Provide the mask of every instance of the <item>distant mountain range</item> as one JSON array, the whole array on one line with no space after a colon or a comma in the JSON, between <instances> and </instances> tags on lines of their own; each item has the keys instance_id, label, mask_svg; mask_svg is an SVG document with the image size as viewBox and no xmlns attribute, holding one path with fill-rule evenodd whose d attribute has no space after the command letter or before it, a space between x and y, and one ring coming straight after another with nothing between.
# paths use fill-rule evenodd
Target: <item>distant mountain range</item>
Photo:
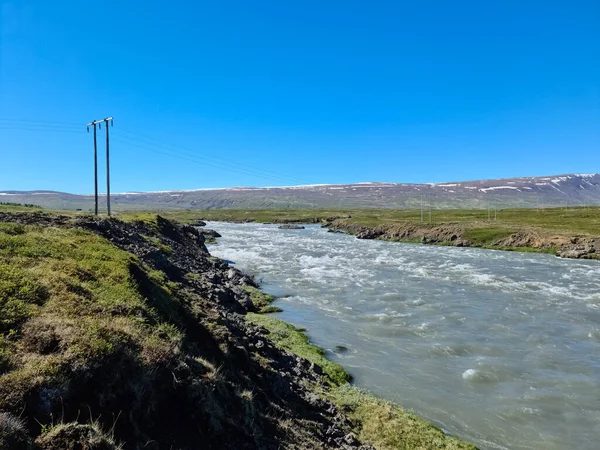
<instances>
[{"instance_id":1,"label":"distant mountain range","mask_svg":"<svg viewBox=\"0 0 600 450\"><path fill-rule=\"evenodd\" d=\"M493 207L500 208L600 205L600 174L569 174L553 176L530 177L460 182L417 184L368 182L364 183L333 185L329 184L260 188L240 187L178 191L144 192L129 192L110 195L114 210L151 209L221 209L225 208L258 209L315 208L420 208L421 202L428 207L430 202L434 209L447 208L469 209ZM51 191L0 191L0 202L28 203L54 209L77 209L88 210L93 208L93 195L80 195ZM105 204L105 197L101 195L101 202Z\"/></svg>"}]
</instances>

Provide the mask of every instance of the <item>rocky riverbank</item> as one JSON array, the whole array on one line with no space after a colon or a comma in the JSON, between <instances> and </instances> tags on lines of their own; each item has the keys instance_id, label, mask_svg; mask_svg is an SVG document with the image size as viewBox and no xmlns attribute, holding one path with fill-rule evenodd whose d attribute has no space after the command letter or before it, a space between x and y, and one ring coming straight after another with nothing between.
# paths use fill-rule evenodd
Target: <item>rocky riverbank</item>
<instances>
[{"instance_id":1,"label":"rocky riverbank","mask_svg":"<svg viewBox=\"0 0 600 450\"><path fill-rule=\"evenodd\" d=\"M127 449L246 449L383 448L473 448L394 406L352 388L343 369L330 362L298 330L260 313L267 302L253 279L209 254L204 235L195 227L177 224L161 217L129 222L114 219L56 216L39 213L1 214L0 222L0 448L48 450L87 448L100 450Z\"/></svg>"},{"instance_id":2,"label":"rocky riverbank","mask_svg":"<svg viewBox=\"0 0 600 450\"><path fill-rule=\"evenodd\" d=\"M581 236L568 235L535 228L514 229L508 228L493 228L488 224L483 224L479 227L467 226L457 223L446 223L437 225L404 223L383 223L376 226L366 226L352 220L335 218L323 221L322 226L333 232L341 232L356 236L359 239L375 239L404 242L410 242L434 245L448 245L460 247L477 247L504 250L529 251L536 251L550 253L567 258L600 259L600 238L580 235Z\"/></svg>"}]
</instances>

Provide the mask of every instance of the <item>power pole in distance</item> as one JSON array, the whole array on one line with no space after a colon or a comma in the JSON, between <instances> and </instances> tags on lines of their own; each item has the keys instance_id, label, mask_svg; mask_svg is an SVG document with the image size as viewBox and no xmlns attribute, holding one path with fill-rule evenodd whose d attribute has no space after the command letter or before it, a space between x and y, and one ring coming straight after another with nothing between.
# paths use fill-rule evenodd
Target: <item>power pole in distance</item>
<instances>
[{"instance_id":1,"label":"power pole in distance","mask_svg":"<svg viewBox=\"0 0 600 450\"><path fill-rule=\"evenodd\" d=\"M431 225L432 221L432 207L431 194L429 194L429 222Z\"/></svg>"},{"instance_id":2,"label":"power pole in distance","mask_svg":"<svg viewBox=\"0 0 600 450\"><path fill-rule=\"evenodd\" d=\"M112 127L113 125L113 119L112 117L106 118L100 121L99 120L100 126L99 124L101 130L101 122L106 122L106 149L107 177L107 212L109 217L111 215L110 196L110 166L109 143L109 129L108 122L110 121Z\"/></svg>"},{"instance_id":3,"label":"power pole in distance","mask_svg":"<svg viewBox=\"0 0 600 450\"><path fill-rule=\"evenodd\" d=\"M96 132L96 124L101 130L102 123L106 123L106 143L107 183L107 211L109 216L111 215L110 196L110 163L109 140L109 127L108 125L109 121L112 127L113 123L113 118L109 117L101 120L96 120L88 124L88 132L89 130L89 126L94 126L94 153L95 175L95 211L98 216L98 191L97 168L97 155Z\"/></svg>"},{"instance_id":4,"label":"power pole in distance","mask_svg":"<svg viewBox=\"0 0 600 450\"><path fill-rule=\"evenodd\" d=\"M94 185L95 191L94 189L95 199L95 215L97 216L99 212L98 201L98 176L97 153L97 121L92 121L86 125L88 133L90 128L88 127L93 126L94 150Z\"/></svg>"}]
</instances>

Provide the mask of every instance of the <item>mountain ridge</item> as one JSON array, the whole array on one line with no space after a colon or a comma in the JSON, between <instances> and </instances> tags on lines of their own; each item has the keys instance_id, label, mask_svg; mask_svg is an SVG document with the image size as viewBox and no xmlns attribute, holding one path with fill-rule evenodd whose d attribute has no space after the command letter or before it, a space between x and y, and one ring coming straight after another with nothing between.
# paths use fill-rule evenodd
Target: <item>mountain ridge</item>
<instances>
[{"instance_id":1,"label":"mountain ridge","mask_svg":"<svg viewBox=\"0 0 600 450\"><path fill-rule=\"evenodd\" d=\"M291 186L204 188L189 190L171 190L144 192L126 192L111 194L111 203L115 209L208 209L241 208L255 209L322 208L420 208L422 204L435 209L458 208L511 208L600 205L600 173L570 174L464 181L429 183L372 182L338 184L318 184ZM33 203L44 207L58 209L90 209L93 205L93 195L41 190L26 191L0 190L0 200L19 203ZM105 203L105 194L100 194L101 203Z\"/></svg>"}]
</instances>

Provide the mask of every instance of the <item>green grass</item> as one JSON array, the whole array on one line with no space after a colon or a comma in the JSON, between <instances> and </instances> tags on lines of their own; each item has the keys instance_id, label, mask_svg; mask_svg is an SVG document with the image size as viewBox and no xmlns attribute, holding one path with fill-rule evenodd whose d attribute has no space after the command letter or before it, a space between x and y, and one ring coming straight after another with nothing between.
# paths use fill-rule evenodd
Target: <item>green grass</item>
<instances>
[{"instance_id":1,"label":"green grass","mask_svg":"<svg viewBox=\"0 0 600 450\"><path fill-rule=\"evenodd\" d=\"M61 384L73 366L87 367L116 353L125 347L138 347L145 362L152 365L162 358L168 360L172 351L181 346L181 336L174 328L162 324L158 312L148 304L139 291L138 283L132 275L141 264L134 256L113 246L110 242L96 235L79 229L27 226L3 223L0 228L0 409L11 409L34 384L39 386ZM59 345L68 347L68 352L55 353L54 348ZM156 288L166 293L170 286L157 284Z\"/></svg>"},{"instance_id":2,"label":"green grass","mask_svg":"<svg viewBox=\"0 0 600 450\"><path fill-rule=\"evenodd\" d=\"M323 372L334 385L340 385L350 381L350 375L340 366L328 360L325 356L325 351L311 344L304 333L299 331L293 326L271 316L259 314L249 313L246 319L255 324L262 326L268 330L270 339L278 346L306 359L322 368Z\"/></svg>"},{"instance_id":3,"label":"green grass","mask_svg":"<svg viewBox=\"0 0 600 450\"><path fill-rule=\"evenodd\" d=\"M508 228L475 228L466 230L462 237L472 242L473 244L482 246L491 245L495 242L509 237L509 236L518 230Z\"/></svg>"},{"instance_id":4,"label":"green grass","mask_svg":"<svg viewBox=\"0 0 600 450\"><path fill-rule=\"evenodd\" d=\"M248 294L251 299L253 303L260 313L280 312L281 309L270 304L277 299L275 297L270 295L259 289L255 288L251 286L244 286L244 288Z\"/></svg>"},{"instance_id":5,"label":"green grass","mask_svg":"<svg viewBox=\"0 0 600 450\"><path fill-rule=\"evenodd\" d=\"M39 211L43 209L39 206L30 204L25 204L6 202L0 202L0 212L30 212Z\"/></svg>"},{"instance_id":6,"label":"green grass","mask_svg":"<svg viewBox=\"0 0 600 450\"><path fill-rule=\"evenodd\" d=\"M342 408L356 425L358 437L362 441L372 445L379 450L408 450L421 449L474 450L476 447L455 437L445 435L443 431L410 412L388 401L376 397L365 391L348 384L345 384L334 389L328 394L329 398Z\"/></svg>"}]
</instances>

